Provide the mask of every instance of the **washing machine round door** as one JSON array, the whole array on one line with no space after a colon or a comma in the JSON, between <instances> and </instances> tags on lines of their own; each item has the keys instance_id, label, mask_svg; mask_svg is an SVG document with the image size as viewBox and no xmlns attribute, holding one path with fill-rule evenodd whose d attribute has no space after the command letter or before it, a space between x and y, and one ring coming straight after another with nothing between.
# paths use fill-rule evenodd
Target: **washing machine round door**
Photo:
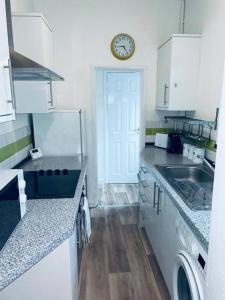
<instances>
[{"instance_id":1,"label":"washing machine round door","mask_svg":"<svg viewBox=\"0 0 225 300\"><path fill-rule=\"evenodd\" d=\"M203 288L197 274L195 270L193 270L195 267L194 263L189 254L182 251L177 256L174 268L173 277L173 286L174 300L202 300Z\"/></svg>"}]
</instances>

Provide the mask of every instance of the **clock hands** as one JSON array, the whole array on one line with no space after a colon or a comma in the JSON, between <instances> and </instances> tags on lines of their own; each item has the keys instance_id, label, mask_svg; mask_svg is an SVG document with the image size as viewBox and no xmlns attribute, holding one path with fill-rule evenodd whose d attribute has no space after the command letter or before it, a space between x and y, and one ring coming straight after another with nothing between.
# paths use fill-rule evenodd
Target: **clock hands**
<instances>
[{"instance_id":1,"label":"clock hands","mask_svg":"<svg viewBox=\"0 0 225 300\"><path fill-rule=\"evenodd\" d=\"M120 45L122 46L119 46L119 48L123 48L128 55L129 53L127 51L125 46L124 45Z\"/></svg>"}]
</instances>

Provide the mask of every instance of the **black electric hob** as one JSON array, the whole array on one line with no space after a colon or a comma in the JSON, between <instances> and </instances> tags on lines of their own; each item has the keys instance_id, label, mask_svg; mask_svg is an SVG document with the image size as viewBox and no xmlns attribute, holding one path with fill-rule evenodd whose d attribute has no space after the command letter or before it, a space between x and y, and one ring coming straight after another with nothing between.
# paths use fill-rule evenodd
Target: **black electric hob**
<instances>
[{"instance_id":1,"label":"black electric hob","mask_svg":"<svg viewBox=\"0 0 225 300\"><path fill-rule=\"evenodd\" d=\"M66 198L73 198L74 196L79 177L81 170L69 170L65 169L63 170L57 169L55 170L50 170L28 171L24 171L24 178L26 182L26 186L25 191L28 200L37 199L43 199Z\"/></svg>"}]
</instances>

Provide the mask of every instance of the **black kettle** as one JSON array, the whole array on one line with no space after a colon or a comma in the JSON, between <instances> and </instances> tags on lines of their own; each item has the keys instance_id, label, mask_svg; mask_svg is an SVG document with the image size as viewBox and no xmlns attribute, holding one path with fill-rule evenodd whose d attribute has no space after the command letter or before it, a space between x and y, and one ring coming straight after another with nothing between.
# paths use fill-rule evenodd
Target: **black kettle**
<instances>
[{"instance_id":1,"label":"black kettle","mask_svg":"<svg viewBox=\"0 0 225 300\"><path fill-rule=\"evenodd\" d=\"M168 145L167 152L170 153L178 154L182 153L183 149L183 148L180 136L178 133L174 132L168 134Z\"/></svg>"}]
</instances>

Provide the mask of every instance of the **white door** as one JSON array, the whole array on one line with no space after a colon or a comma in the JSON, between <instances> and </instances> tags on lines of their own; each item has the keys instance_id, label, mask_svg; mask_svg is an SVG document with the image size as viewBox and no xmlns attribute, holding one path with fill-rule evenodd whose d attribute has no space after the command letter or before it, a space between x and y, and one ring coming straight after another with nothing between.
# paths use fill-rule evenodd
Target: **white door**
<instances>
[{"instance_id":1,"label":"white door","mask_svg":"<svg viewBox=\"0 0 225 300\"><path fill-rule=\"evenodd\" d=\"M140 72L109 72L107 75L107 97L108 133L108 183L137 183L137 176L139 164L139 148L140 114Z\"/></svg>"}]
</instances>

